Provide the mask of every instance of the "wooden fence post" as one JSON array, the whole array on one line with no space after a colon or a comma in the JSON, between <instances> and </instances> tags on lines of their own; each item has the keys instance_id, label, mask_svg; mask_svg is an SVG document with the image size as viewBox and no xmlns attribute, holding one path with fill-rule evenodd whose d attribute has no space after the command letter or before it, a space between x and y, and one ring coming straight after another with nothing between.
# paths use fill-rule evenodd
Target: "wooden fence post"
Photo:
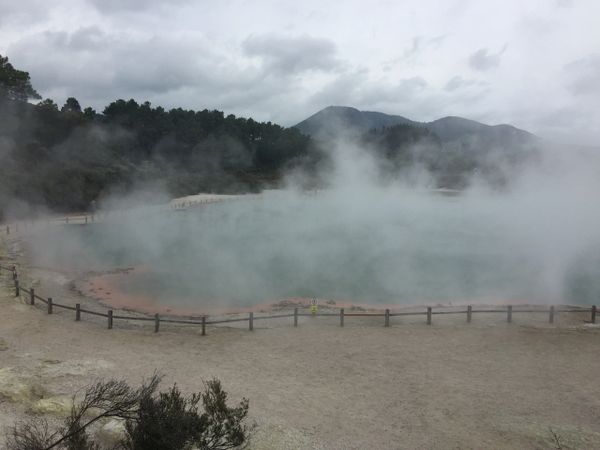
<instances>
[{"instance_id":1,"label":"wooden fence post","mask_svg":"<svg viewBox=\"0 0 600 450\"><path fill-rule=\"evenodd\" d=\"M432 323L432 307L427 307L427 325L431 325Z\"/></svg>"},{"instance_id":2,"label":"wooden fence post","mask_svg":"<svg viewBox=\"0 0 600 450\"><path fill-rule=\"evenodd\" d=\"M596 312L597 310L596 305L593 305L591 311L591 323L595 324L596 322Z\"/></svg>"},{"instance_id":3,"label":"wooden fence post","mask_svg":"<svg viewBox=\"0 0 600 450\"><path fill-rule=\"evenodd\" d=\"M205 336L206 334L206 316L202 316L202 333L201 331L202 336Z\"/></svg>"},{"instance_id":4,"label":"wooden fence post","mask_svg":"<svg viewBox=\"0 0 600 450\"><path fill-rule=\"evenodd\" d=\"M13 280L16 280L18 277L16 266L13 265L12 270L12 276Z\"/></svg>"},{"instance_id":5,"label":"wooden fence post","mask_svg":"<svg viewBox=\"0 0 600 450\"><path fill-rule=\"evenodd\" d=\"M17 279L14 280L15 290L15 297L19 297L20 295L20 291L19 280Z\"/></svg>"},{"instance_id":6,"label":"wooden fence post","mask_svg":"<svg viewBox=\"0 0 600 450\"><path fill-rule=\"evenodd\" d=\"M253 312L250 312L249 315L249 330L252 331L253 329Z\"/></svg>"},{"instance_id":7,"label":"wooden fence post","mask_svg":"<svg viewBox=\"0 0 600 450\"><path fill-rule=\"evenodd\" d=\"M80 321L81 317L80 304L78 303L76 303L75 308L76 316L75 320L77 321Z\"/></svg>"},{"instance_id":8,"label":"wooden fence post","mask_svg":"<svg viewBox=\"0 0 600 450\"><path fill-rule=\"evenodd\" d=\"M9 235L10 235L10 226L8 225L6 225L6 234Z\"/></svg>"},{"instance_id":9,"label":"wooden fence post","mask_svg":"<svg viewBox=\"0 0 600 450\"><path fill-rule=\"evenodd\" d=\"M512 305L508 305L507 312L507 322L510 323L512 322Z\"/></svg>"},{"instance_id":10,"label":"wooden fence post","mask_svg":"<svg viewBox=\"0 0 600 450\"><path fill-rule=\"evenodd\" d=\"M86 215L85 217L85 222L86 226L88 222L88 219Z\"/></svg>"},{"instance_id":11,"label":"wooden fence post","mask_svg":"<svg viewBox=\"0 0 600 450\"><path fill-rule=\"evenodd\" d=\"M160 318L158 313L156 313L155 316L155 323L154 332L157 333L159 332L160 322Z\"/></svg>"},{"instance_id":12,"label":"wooden fence post","mask_svg":"<svg viewBox=\"0 0 600 450\"><path fill-rule=\"evenodd\" d=\"M550 306L549 315L549 323L552 324L554 323L554 306Z\"/></svg>"},{"instance_id":13,"label":"wooden fence post","mask_svg":"<svg viewBox=\"0 0 600 450\"><path fill-rule=\"evenodd\" d=\"M35 303L35 291L33 287L30 287L30 305L34 305Z\"/></svg>"},{"instance_id":14,"label":"wooden fence post","mask_svg":"<svg viewBox=\"0 0 600 450\"><path fill-rule=\"evenodd\" d=\"M341 308L340 311L340 327L344 327L344 308Z\"/></svg>"},{"instance_id":15,"label":"wooden fence post","mask_svg":"<svg viewBox=\"0 0 600 450\"><path fill-rule=\"evenodd\" d=\"M110 309L108 311L108 329L112 329L113 327L113 311L114 310Z\"/></svg>"},{"instance_id":16,"label":"wooden fence post","mask_svg":"<svg viewBox=\"0 0 600 450\"><path fill-rule=\"evenodd\" d=\"M389 327L390 315L390 311L391 310L387 309L385 311L385 320L384 325L385 327Z\"/></svg>"},{"instance_id":17,"label":"wooden fence post","mask_svg":"<svg viewBox=\"0 0 600 450\"><path fill-rule=\"evenodd\" d=\"M294 327L297 327L298 325L298 307L294 308Z\"/></svg>"},{"instance_id":18,"label":"wooden fence post","mask_svg":"<svg viewBox=\"0 0 600 450\"><path fill-rule=\"evenodd\" d=\"M50 296L47 300L47 312L48 314L52 314L53 312L53 300Z\"/></svg>"},{"instance_id":19,"label":"wooden fence post","mask_svg":"<svg viewBox=\"0 0 600 450\"><path fill-rule=\"evenodd\" d=\"M472 306L470 305L468 305L467 310L467 322L470 323L471 323L472 317Z\"/></svg>"}]
</instances>

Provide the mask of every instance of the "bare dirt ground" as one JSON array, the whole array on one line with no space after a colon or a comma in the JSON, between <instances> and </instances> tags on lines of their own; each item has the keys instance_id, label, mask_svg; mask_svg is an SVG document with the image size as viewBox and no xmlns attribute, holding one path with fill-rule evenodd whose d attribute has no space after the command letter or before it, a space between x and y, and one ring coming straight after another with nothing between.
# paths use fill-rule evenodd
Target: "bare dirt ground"
<instances>
[{"instance_id":1,"label":"bare dirt ground","mask_svg":"<svg viewBox=\"0 0 600 450\"><path fill-rule=\"evenodd\" d=\"M210 327L206 337L195 327L161 325L161 331L155 335L150 324L138 325L116 322L114 330L107 330L103 319L74 322L70 310L45 315L42 305L31 307L22 299L14 298L9 276L0 276L0 429L29 413L63 413L71 394L97 378L123 377L135 385L156 370L165 374L164 387L176 382L185 391L200 390L204 379L220 377L233 402L245 397L250 399L251 423L256 423L250 449L343 449L556 448L550 429L560 436L563 448L600 448L600 329L584 324L587 314L558 315L555 325L548 325L546 316L518 315L508 325L503 315L477 315L469 326L462 316L435 316L433 326L427 326L422 318L393 318L391 328L383 328L381 318L347 318L345 328L340 328L336 317L302 318L299 328L293 328L289 319L257 322L253 333L240 327ZM30 271L37 277L36 288L67 302L82 301L68 288L69 280Z\"/></svg>"}]
</instances>

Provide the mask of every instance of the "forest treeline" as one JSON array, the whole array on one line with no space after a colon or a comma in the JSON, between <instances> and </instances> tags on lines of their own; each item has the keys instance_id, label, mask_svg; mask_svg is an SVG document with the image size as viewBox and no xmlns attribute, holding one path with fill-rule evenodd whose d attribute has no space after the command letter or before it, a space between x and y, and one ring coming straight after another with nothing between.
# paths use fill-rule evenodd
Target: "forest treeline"
<instances>
[{"instance_id":1,"label":"forest treeline","mask_svg":"<svg viewBox=\"0 0 600 450\"><path fill-rule=\"evenodd\" d=\"M100 203L105 198L151 187L173 197L203 192L226 193L255 192L265 188L278 187L288 172L300 172L307 188L326 184L326 174L331 165L328 145L301 133L297 128L286 128L270 122L259 122L214 110L195 111L176 108L168 110L150 103L119 99L97 112L90 107L82 107L76 98L70 97L61 107L51 99L42 99L31 83L29 73L14 68L6 57L0 56L0 219L8 214L27 215L40 208L64 212L89 210L93 203ZM482 148L490 145L465 145L464 141L451 145L441 142L435 133L423 127L402 124L370 130L359 139L359 145L375 153L383 175L382 180L395 179L413 173L415 166L431 175L432 187L464 187L474 173L483 174L495 184L505 183L505 172L499 169L498 158L491 158ZM503 151L502 158L510 157L519 162L522 154L518 148L515 154Z\"/></svg>"},{"instance_id":2,"label":"forest treeline","mask_svg":"<svg viewBox=\"0 0 600 450\"><path fill-rule=\"evenodd\" d=\"M319 155L311 144L311 139L293 128L285 128L270 122L259 122L213 110L194 111L177 108L169 110L151 104L119 99L111 103L99 114L90 107L82 108L76 99L71 97L60 107L51 98L32 104L28 100L41 98L31 85L28 73L13 68L6 58L0 57L0 212L26 204L62 211L87 210L92 202L112 193L126 192L136 186L159 183L165 191L174 196L202 192L216 192L225 193L255 191L264 187L276 185L283 172L297 166L309 167Z\"/></svg>"}]
</instances>

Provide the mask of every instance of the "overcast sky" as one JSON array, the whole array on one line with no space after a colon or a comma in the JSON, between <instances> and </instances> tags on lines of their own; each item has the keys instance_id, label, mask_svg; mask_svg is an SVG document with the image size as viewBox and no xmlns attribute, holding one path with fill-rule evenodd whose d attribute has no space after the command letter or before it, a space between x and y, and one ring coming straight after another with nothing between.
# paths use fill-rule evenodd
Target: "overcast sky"
<instances>
[{"instance_id":1,"label":"overcast sky","mask_svg":"<svg viewBox=\"0 0 600 450\"><path fill-rule=\"evenodd\" d=\"M68 96L75 96L84 105L100 110L116 98L144 100L170 108L216 109L291 126L327 105L343 105L401 115L424 122L448 115L458 115L491 124L510 123L550 139L600 146L600 1L594 0L437 0L374 1L161 0L0 0L0 54L6 55L17 68L29 71L35 88L61 105Z\"/></svg>"}]
</instances>

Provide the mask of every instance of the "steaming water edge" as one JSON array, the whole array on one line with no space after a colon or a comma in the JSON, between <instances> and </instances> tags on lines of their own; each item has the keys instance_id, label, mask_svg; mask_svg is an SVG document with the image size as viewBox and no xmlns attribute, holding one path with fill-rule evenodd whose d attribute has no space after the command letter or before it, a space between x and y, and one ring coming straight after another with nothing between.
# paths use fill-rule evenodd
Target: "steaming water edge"
<instances>
[{"instance_id":1,"label":"steaming water edge","mask_svg":"<svg viewBox=\"0 0 600 450\"><path fill-rule=\"evenodd\" d=\"M85 227L60 227L38 234L32 241L32 256L39 265L109 270L119 267L144 267L130 274L115 278L118 289L127 294L144 296L162 305L201 308L206 305L248 306L290 297L314 297L363 303L402 304L465 302L479 303L518 302L591 304L600 294L597 236L586 236L585 242L568 243L566 251L558 245L551 231L530 233L530 227L539 228L546 218L542 214L538 222L523 224L512 213L527 206L510 197L465 195L453 197L403 190L382 190L368 193L325 191L316 196L287 192L275 192L253 199L210 205L181 212L146 215L129 214L126 218Z\"/></svg>"}]
</instances>

